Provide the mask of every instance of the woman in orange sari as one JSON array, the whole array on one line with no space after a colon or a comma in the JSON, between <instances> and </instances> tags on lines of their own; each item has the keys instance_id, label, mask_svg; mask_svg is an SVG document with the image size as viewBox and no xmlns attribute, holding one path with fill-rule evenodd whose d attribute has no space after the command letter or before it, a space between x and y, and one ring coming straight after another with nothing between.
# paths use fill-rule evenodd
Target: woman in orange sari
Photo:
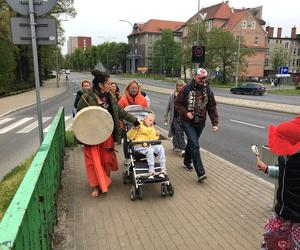
<instances>
[{"instance_id":1,"label":"woman in orange sari","mask_svg":"<svg viewBox=\"0 0 300 250\"><path fill-rule=\"evenodd\" d=\"M109 74L101 72L97 70L93 70L92 73L94 75L93 86L88 92L83 94L77 106L78 111L87 106L99 106L107 110L111 114L114 124L113 134L105 141L97 145L84 145L84 153L86 169L89 184L93 189L91 196L94 197L99 197L100 192L104 193L108 192L108 188L111 182L110 175L110 171L118 171L118 164L114 148L114 141L121 143L121 131L119 127L120 118L133 123L136 127L140 124L135 117L120 108L114 96L110 91L110 86L112 82Z\"/></svg>"}]
</instances>

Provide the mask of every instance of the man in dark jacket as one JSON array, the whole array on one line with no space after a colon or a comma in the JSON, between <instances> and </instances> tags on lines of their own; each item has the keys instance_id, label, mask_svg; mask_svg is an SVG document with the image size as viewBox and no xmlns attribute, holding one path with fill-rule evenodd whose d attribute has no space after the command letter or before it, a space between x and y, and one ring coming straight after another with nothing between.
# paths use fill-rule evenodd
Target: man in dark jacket
<instances>
[{"instance_id":1,"label":"man in dark jacket","mask_svg":"<svg viewBox=\"0 0 300 250\"><path fill-rule=\"evenodd\" d=\"M215 133L218 129L218 115L216 107L216 102L213 93L206 80L207 72L204 68L199 68L196 72L191 82L188 84L180 91L175 100L175 108L179 113L183 128L188 140L186 147L184 161L185 170L192 171L191 163L193 163L199 182L201 182L207 178L201 158L200 153L199 139L205 125L206 117L206 113L209 114L212 124L212 129Z\"/></svg>"}]
</instances>

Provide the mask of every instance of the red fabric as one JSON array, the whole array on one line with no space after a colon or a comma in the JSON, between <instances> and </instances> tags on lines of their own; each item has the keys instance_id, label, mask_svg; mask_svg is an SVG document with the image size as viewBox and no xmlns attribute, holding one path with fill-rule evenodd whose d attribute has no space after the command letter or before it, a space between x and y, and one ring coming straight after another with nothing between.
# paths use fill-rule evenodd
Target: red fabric
<instances>
[{"instance_id":1,"label":"red fabric","mask_svg":"<svg viewBox=\"0 0 300 250\"><path fill-rule=\"evenodd\" d=\"M86 145L84 147L84 153L86 169L88 181L91 187L95 187L99 186L102 193L108 192L108 188L111 182L110 175L110 171L117 171L118 169L117 157L114 151L110 149L114 149L114 145L112 135L104 142L98 145L92 145L94 146Z\"/></svg>"},{"instance_id":2,"label":"red fabric","mask_svg":"<svg viewBox=\"0 0 300 250\"><path fill-rule=\"evenodd\" d=\"M300 150L300 116L297 116L296 118L290 121L281 123L277 126L270 125L269 128L269 132L268 145L270 149L274 154L283 155L291 155L295 153L299 150Z\"/></svg>"},{"instance_id":3,"label":"red fabric","mask_svg":"<svg viewBox=\"0 0 300 250\"><path fill-rule=\"evenodd\" d=\"M127 91L121 98L118 103L121 108L124 108L130 105L140 105L146 108L150 107L149 106L147 101L145 97L139 92L133 99L132 95L131 97Z\"/></svg>"}]
</instances>

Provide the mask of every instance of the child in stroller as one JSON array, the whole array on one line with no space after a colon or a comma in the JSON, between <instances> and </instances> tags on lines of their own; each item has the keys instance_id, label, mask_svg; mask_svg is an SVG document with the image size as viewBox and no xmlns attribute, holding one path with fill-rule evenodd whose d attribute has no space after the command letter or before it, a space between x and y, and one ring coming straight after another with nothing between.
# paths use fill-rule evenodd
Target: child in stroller
<instances>
[{"instance_id":1,"label":"child in stroller","mask_svg":"<svg viewBox=\"0 0 300 250\"><path fill-rule=\"evenodd\" d=\"M150 113L145 116L144 120L140 122L140 126L130 129L127 134L129 140L133 142L140 142L140 144L134 144L134 152L139 152L146 155L149 171L148 179L154 179L155 172L154 168L155 162L155 155L159 156L160 168L160 172L158 176L165 179L166 173L166 165L165 167L166 161L165 154L163 146L161 144L153 145L154 144L148 145L147 141L153 141L159 139L159 132L155 129L154 124L154 119L155 117L153 113Z\"/></svg>"},{"instance_id":2,"label":"child in stroller","mask_svg":"<svg viewBox=\"0 0 300 250\"><path fill-rule=\"evenodd\" d=\"M130 159L129 172L127 169L123 176L123 183L127 183L125 178L129 176L133 184L130 193L130 198L135 201L136 195L140 200L142 197L142 185L147 183L162 182L161 187L161 194L164 198L168 192L171 197L174 193L174 191L166 171L166 161L164 149L159 138L159 134L154 125L155 116L148 109L146 113L144 108L137 105L127 107L126 111L133 114L137 117L142 117L139 127L130 129L127 134L129 141L129 151ZM159 157L159 163L155 163L155 157ZM140 109L140 116L136 114Z\"/></svg>"}]
</instances>

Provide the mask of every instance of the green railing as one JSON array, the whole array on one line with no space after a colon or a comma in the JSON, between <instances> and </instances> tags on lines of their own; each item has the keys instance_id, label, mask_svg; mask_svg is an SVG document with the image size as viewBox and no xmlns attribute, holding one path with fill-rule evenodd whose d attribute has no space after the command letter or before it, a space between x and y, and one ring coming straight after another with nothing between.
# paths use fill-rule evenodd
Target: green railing
<instances>
[{"instance_id":1,"label":"green railing","mask_svg":"<svg viewBox=\"0 0 300 250\"><path fill-rule=\"evenodd\" d=\"M63 167L63 162L65 142L65 132L64 109L60 108L52 123L50 128L31 165L3 218L0 224L0 249L51 249L51 243L54 225L56 224L57 218L56 204L58 192L60 188L61 171Z\"/></svg>"}]
</instances>

